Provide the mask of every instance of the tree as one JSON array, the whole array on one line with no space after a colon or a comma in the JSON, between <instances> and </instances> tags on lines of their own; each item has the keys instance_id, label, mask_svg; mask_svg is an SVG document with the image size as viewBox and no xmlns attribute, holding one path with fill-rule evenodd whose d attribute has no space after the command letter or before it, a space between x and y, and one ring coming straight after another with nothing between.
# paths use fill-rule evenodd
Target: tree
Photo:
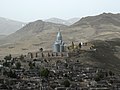
<instances>
[{"instance_id":1,"label":"tree","mask_svg":"<svg viewBox=\"0 0 120 90\"><path fill-rule=\"evenodd\" d=\"M111 71L109 71L109 75L112 76L115 74Z\"/></svg>"},{"instance_id":2,"label":"tree","mask_svg":"<svg viewBox=\"0 0 120 90\"><path fill-rule=\"evenodd\" d=\"M17 78L17 76L15 72L11 70L7 73L7 75L8 77L13 78Z\"/></svg>"},{"instance_id":3,"label":"tree","mask_svg":"<svg viewBox=\"0 0 120 90\"><path fill-rule=\"evenodd\" d=\"M7 75L9 73L5 70L3 70L3 75Z\"/></svg>"},{"instance_id":4,"label":"tree","mask_svg":"<svg viewBox=\"0 0 120 90\"><path fill-rule=\"evenodd\" d=\"M29 64L30 69L33 69L35 66L35 62L30 61Z\"/></svg>"},{"instance_id":5,"label":"tree","mask_svg":"<svg viewBox=\"0 0 120 90\"><path fill-rule=\"evenodd\" d=\"M12 58L11 54L9 54L9 55L4 57L5 60L8 61L6 60L11 60Z\"/></svg>"},{"instance_id":6,"label":"tree","mask_svg":"<svg viewBox=\"0 0 120 90\"><path fill-rule=\"evenodd\" d=\"M14 71L13 72L10 68L10 71L6 71L6 70L3 71L3 75L5 75L11 78L16 78L17 76Z\"/></svg>"},{"instance_id":7,"label":"tree","mask_svg":"<svg viewBox=\"0 0 120 90\"><path fill-rule=\"evenodd\" d=\"M67 80L66 79L63 83L63 84L65 87L69 87L70 86L70 82Z\"/></svg>"},{"instance_id":8,"label":"tree","mask_svg":"<svg viewBox=\"0 0 120 90\"><path fill-rule=\"evenodd\" d=\"M43 77L48 77L49 73L49 70L44 68L40 71L40 75Z\"/></svg>"},{"instance_id":9,"label":"tree","mask_svg":"<svg viewBox=\"0 0 120 90\"><path fill-rule=\"evenodd\" d=\"M18 62L16 64L16 69L20 69L21 68L21 64L22 63Z\"/></svg>"},{"instance_id":10,"label":"tree","mask_svg":"<svg viewBox=\"0 0 120 90\"><path fill-rule=\"evenodd\" d=\"M42 52L43 50L43 48L38 49Z\"/></svg>"},{"instance_id":11,"label":"tree","mask_svg":"<svg viewBox=\"0 0 120 90\"><path fill-rule=\"evenodd\" d=\"M98 77L95 77L95 81L100 81L101 80L100 77L96 76Z\"/></svg>"},{"instance_id":12,"label":"tree","mask_svg":"<svg viewBox=\"0 0 120 90\"><path fill-rule=\"evenodd\" d=\"M6 61L3 63L3 66L8 67L10 67L10 63Z\"/></svg>"},{"instance_id":13,"label":"tree","mask_svg":"<svg viewBox=\"0 0 120 90\"><path fill-rule=\"evenodd\" d=\"M33 65L31 61L30 60L29 65L30 69L33 69Z\"/></svg>"},{"instance_id":14,"label":"tree","mask_svg":"<svg viewBox=\"0 0 120 90\"><path fill-rule=\"evenodd\" d=\"M95 76L95 81L99 81L103 78L105 77L103 76L107 75L101 71L100 70L97 74L96 78Z\"/></svg>"},{"instance_id":15,"label":"tree","mask_svg":"<svg viewBox=\"0 0 120 90\"><path fill-rule=\"evenodd\" d=\"M65 62L65 68L69 67L68 66L67 62L66 64Z\"/></svg>"},{"instance_id":16,"label":"tree","mask_svg":"<svg viewBox=\"0 0 120 90\"><path fill-rule=\"evenodd\" d=\"M24 56L22 55L20 55L20 60L24 60Z\"/></svg>"}]
</instances>

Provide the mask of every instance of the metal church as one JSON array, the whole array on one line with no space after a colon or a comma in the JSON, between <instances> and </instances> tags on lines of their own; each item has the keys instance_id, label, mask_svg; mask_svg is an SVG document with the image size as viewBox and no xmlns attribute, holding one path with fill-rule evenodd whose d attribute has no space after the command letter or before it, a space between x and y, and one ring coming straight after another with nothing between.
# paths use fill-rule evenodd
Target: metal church
<instances>
[{"instance_id":1,"label":"metal church","mask_svg":"<svg viewBox=\"0 0 120 90\"><path fill-rule=\"evenodd\" d=\"M57 34L56 41L54 43L53 48L53 52L64 52L64 42L62 40L62 36L60 30Z\"/></svg>"}]
</instances>

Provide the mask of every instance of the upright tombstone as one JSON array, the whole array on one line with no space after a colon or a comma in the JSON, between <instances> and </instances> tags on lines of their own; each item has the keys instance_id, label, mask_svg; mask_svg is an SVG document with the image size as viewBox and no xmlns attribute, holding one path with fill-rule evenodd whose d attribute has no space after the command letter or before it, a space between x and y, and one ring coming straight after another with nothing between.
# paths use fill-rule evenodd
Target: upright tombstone
<instances>
[{"instance_id":1,"label":"upright tombstone","mask_svg":"<svg viewBox=\"0 0 120 90\"><path fill-rule=\"evenodd\" d=\"M61 53L61 57L63 57L63 53Z\"/></svg>"},{"instance_id":2,"label":"upright tombstone","mask_svg":"<svg viewBox=\"0 0 120 90\"><path fill-rule=\"evenodd\" d=\"M30 59L34 58L33 57L33 55L30 51L28 54Z\"/></svg>"},{"instance_id":3,"label":"upright tombstone","mask_svg":"<svg viewBox=\"0 0 120 90\"><path fill-rule=\"evenodd\" d=\"M35 54L36 58L38 57L38 53L36 51L36 56Z\"/></svg>"},{"instance_id":4,"label":"upright tombstone","mask_svg":"<svg viewBox=\"0 0 120 90\"><path fill-rule=\"evenodd\" d=\"M81 42L80 44L79 42L79 48L83 47L82 46Z\"/></svg>"},{"instance_id":5,"label":"upright tombstone","mask_svg":"<svg viewBox=\"0 0 120 90\"><path fill-rule=\"evenodd\" d=\"M33 53L29 54L31 55L31 58L33 58Z\"/></svg>"},{"instance_id":6,"label":"upright tombstone","mask_svg":"<svg viewBox=\"0 0 120 90\"><path fill-rule=\"evenodd\" d=\"M66 56L69 57L69 53L68 52Z\"/></svg>"},{"instance_id":7,"label":"upright tombstone","mask_svg":"<svg viewBox=\"0 0 120 90\"><path fill-rule=\"evenodd\" d=\"M58 55L57 51L55 54L56 58Z\"/></svg>"},{"instance_id":8,"label":"upright tombstone","mask_svg":"<svg viewBox=\"0 0 120 90\"><path fill-rule=\"evenodd\" d=\"M44 55L45 54L41 53L41 57L44 57Z\"/></svg>"},{"instance_id":9,"label":"upright tombstone","mask_svg":"<svg viewBox=\"0 0 120 90\"><path fill-rule=\"evenodd\" d=\"M48 57L50 57L49 51L48 53Z\"/></svg>"},{"instance_id":10,"label":"upright tombstone","mask_svg":"<svg viewBox=\"0 0 120 90\"><path fill-rule=\"evenodd\" d=\"M54 57L54 54L52 52L51 56Z\"/></svg>"}]
</instances>

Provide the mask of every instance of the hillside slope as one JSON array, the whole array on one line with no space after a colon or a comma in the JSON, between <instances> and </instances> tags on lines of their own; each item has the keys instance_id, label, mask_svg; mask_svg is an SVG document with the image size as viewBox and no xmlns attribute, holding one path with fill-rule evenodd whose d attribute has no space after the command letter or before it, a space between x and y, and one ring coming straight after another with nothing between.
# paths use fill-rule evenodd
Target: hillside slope
<instances>
[{"instance_id":1,"label":"hillside slope","mask_svg":"<svg viewBox=\"0 0 120 90\"><path fill-rule=\"evenodd\" d=\"M103 40L107 39L118 38L120 37L120 14L105 13L95 16L91 16L85 17L80 20L69 27L73 30L70 31L74 31L75 29L77 30L81 30L82 36L83 36L87 39L92 39L92 40L96 39L94 40L99 39Z\"/></svg>"},{"instance_id":2,"label":"hillside slope","mask_svg":"<svg viewBox=\"0 0 120 90\"><path fill-rule=\"evenodd\" d=\"M76 43L89 41L94 40L107 40L115 38L120 38L120 14L105 13L95 16L91 16L83 18L77 22L70 26L67 26L62 24L58 24L47 22L46 22L39 20L28 24L19 30L12 34L1 40L0 41L0 46L1 50L0 53L21 53L26 53L26 52L38 50L41 46L42 47L45 49L52 49L52 45L56 37L56 33L59 31L59 27L62 33L63 39L65 42L65 44L70 44L72 41ZM12 49L9 47L13 47Z\"/></svg>"},{"instance_id":3,"label":"hillside slope","mask_svg":"<svg viewBox=\"0 0 120 90\"><path fill-rule=\"evenodd\" d=\"M119 72L120 74L120 38L114 38L116 39L106 40L105 41L101 40L90 41L93 45L94 43L94 49L95 47L96 51L89 51L81 53L81 54L74 59L73 60L77 59L78 60L82 63L84 64L88 64L99 67L111 70L118 73Z\"/></svg>"},{"instance_id":4,"label":"hillside slope","mask_svg":"<svg viewBox=\"0 0 120 90\"><path fill-rule=\"evenodd\" d=\"M45 48L46 49L51 48L56 36L57 31L59 31L59 28L62 30L68 26L66 26L64 25L51 23L42 21L43 20L37 20L39 21L32 22L28 24L24 27L14 33L10 35L9 35L3 39L1 41L0 39L0 44L1 54L5 53L3 52L7 53L11 53L10 52L15 54L16 53L23 53L28 52L32 50L37 50L41 47Z\"/></svg>"},{"instance_id":5,"label":"hillside slope","mask_svg":"<svg viewBox=\"0 0 120 90\"><path fill-rule=\"evenodd\" d=\"M6 37L6 35L0 35L0 39L2 39Z\"/></svg>"},{"instance_id":6,"label":"hillside slope","mask_svg":"<svg viewBox=\"0 0 120 90\"><path fill-rule=\"evenodd\" d=\"M22 22L21 22L8 19L0 17L0 35L4 34L3 35L5 34L6 35L13 33L21 28L26 24Z\"/></svg>"},{"instance_id":7,"label":"hillside slope","mask_svg":"<svg viewBox=\"0 0 120 90\"><path fill-rule=\"evenodd\" d=\"M46 22L50 22L58 24L69 25L67 26L71 25L76 22L80 20L80 18L73 18L66 20L61 19L57 18L51 18L44 21Z\"/></svg>"}]
</instances>

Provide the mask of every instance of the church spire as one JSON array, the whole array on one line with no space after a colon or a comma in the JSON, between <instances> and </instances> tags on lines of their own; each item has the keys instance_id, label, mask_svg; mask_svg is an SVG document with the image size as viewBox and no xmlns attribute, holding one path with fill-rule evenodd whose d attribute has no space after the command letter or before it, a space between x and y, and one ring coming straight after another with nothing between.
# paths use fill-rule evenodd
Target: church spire
<instances>
[{"instance_id":1,"label":"church spire","mask_svg":"<svg viewBox=\"0 0 120 90\"><path fill-rule=\"evenodd\" d=\"M55 41L62 41L62 35L60 31L60 27L57 35L57 40Z\"/></svg>"}]
</instances>

